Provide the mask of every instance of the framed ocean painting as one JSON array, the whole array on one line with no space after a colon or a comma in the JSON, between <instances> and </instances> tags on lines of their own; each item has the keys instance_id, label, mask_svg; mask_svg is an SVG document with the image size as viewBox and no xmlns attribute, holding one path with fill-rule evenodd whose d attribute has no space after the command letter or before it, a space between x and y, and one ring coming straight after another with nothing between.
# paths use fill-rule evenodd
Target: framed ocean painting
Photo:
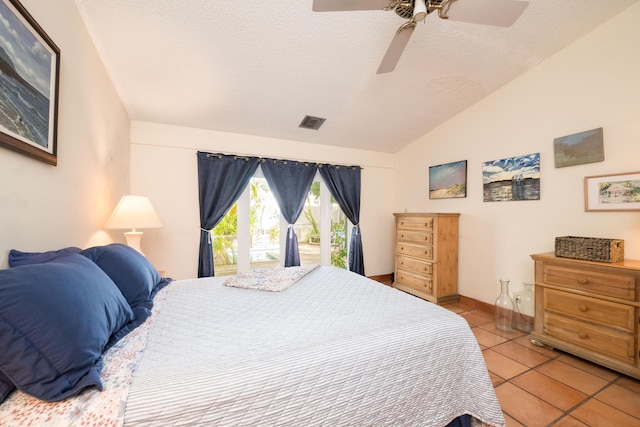
<instances>
[{"instance_id":1,"label":"framed ocean painting","mask_svg":"<svg viewBox=\"0 0 640 427\"><path fill-rule=\"evenodd\" d=\"M466 197L467 165L467 160L455 162L429 167L429 199L463 198Z\"/></svg>"},{"instance_id":2,"label":"framed ocean painting","mask_svg":"<svg viewBox=\"0 0 640 427\"><path fill-rule=\"evenodd\" d=\"M0 18L3 22L0 26L0 107L0 145L53 165L57 165L57 112L60 50L47 35L18 0L0 0Z\"/></svg>"},{"instance_id":3,"label":"framed ocean painting","mask_svg":"<svg viewBox=\"0 0 640 427\"><path fill-rule=\"evenodd\" d=\"M530 200L540 200L540 153L531 154L486 162L483 163L483 198L484 202L503 201Z\"/></svg>"}]
</instances>

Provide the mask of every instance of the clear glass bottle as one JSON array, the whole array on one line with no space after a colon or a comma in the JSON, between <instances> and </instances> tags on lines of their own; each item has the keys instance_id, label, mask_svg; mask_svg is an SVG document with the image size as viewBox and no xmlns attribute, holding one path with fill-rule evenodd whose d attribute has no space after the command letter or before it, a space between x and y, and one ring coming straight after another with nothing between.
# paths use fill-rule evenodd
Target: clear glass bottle
<instances>
[{"instance_id":1,"label":"clear glass bottle","mask_svg":"<svg viewBox=\"0 0 640 427\"><path fill-rule=\"evenodd\" d=\"M524 287L522 291L516 293L514 300L515 300L516 312L516 328L521 331L528 333L532 331L534 327L533 323L534 315L534 292L532 283L523 283Z\"/></svg>"},{"instance_id":2,"label":"clear glass bottle","mask_svg":"<svg viewBox=\"0 0 640 427\"><path fill-rule=\"evenodd\" d=\"M495 303L495 312L496 328L501 331L510 332L514 331L515 309L514 303L509 294L509 285L510 281L507 279L499 279L501 287L501 292Z\"/></svg>"}]
</instances>

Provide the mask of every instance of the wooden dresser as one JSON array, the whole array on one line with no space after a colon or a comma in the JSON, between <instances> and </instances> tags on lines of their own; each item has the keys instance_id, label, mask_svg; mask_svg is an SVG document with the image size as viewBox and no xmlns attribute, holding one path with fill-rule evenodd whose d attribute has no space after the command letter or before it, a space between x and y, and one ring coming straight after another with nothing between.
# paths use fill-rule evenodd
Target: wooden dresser
<instances>
[{"instance_id":1,"label":"wooden dresser","mask_svg":"<svg viewBox=\"0 0 640 427\"><path fill-rule=\"evenodd\" d=\"M435 303L454 301L458 300L458 213L395 213L396 225L396 237L394 287Z\"/></svg>"},{"instance_id":2,"label":"wooden dresser","mask_svg":"<svg viewBox=\"0 0 640 427\"><path fill-rule=\"evenodd\" d=\"M640 379L640 344L638 335L640 316L640 261L628 260L617 263L608 263L587 261L556 257L553 253L530 255L535 263L535 325L530 337L532 342L546 344L636 378Z\"/></svg>"}]
</instances>

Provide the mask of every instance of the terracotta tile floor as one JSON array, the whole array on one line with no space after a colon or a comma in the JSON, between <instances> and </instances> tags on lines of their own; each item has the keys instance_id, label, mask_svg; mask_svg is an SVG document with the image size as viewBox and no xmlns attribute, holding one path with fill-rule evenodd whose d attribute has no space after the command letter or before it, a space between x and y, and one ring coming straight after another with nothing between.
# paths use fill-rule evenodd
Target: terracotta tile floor
<instances>
[{"instance_id":1,"label":"terracotta tile floor","mask_svg":"<svg viewBox=\"0 0 640 427\"><path fill-rule=\"evenodd\" d=\"M532 427L541 426L600 426L607 427L640 426L640 381L599 366L560 351L533 345L524 332L505 333L495 328L493 314L473 309L460 303L443 305L465 318L469 323L483 351L484 357L499 400L509 427L522 426Z\"/></svg>"}]
</instances>

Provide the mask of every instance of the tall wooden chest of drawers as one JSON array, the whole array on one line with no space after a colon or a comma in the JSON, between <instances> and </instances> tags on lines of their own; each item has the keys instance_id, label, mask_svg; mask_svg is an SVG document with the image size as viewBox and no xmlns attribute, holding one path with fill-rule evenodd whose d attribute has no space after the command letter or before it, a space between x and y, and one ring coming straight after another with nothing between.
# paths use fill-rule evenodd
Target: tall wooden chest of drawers
<instances>
[{"instance_id":1,"label":"tall wooden chest of drawers","mask_svg":"<svg viewBox=\"0 0 640 427\"><path fill-rule=\"evenodd\" d=\"M458 300L458 213L395 213L396 225L396 235L394 287L435 303L454 301Z\"/></svg>"},{"instance_id":2,"label":"tall wooden chest of drawers","mask_svg":"<svg viewBox=\"0 0 640 427\"><path fill-rule=\"evenodd\" d=\"M531 255L535 265L535 327L529 338L533 341L551 346L636 378L640 379L640 344L638 334L640 318L640 261L631 260L615 263L595 262L556 257L553 253Z\"/></svg>"}]
</instances>

